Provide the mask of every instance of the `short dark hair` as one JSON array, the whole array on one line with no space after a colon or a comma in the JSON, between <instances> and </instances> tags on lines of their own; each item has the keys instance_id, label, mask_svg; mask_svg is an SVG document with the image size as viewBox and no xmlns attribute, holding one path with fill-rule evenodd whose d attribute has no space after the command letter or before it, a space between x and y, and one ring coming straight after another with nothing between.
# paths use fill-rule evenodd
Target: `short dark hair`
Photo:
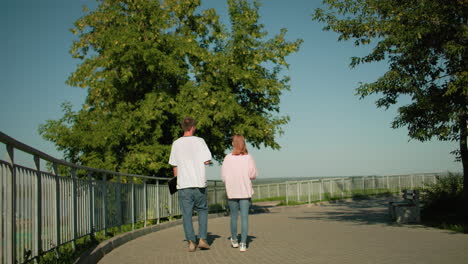
<instances>
[{"instance_id":1,"label":"short dark hair","mask_svg":"<svg viewBox=\"0 0 468 264\"><path fill-rule=\"evenodd\" d=\"M192 128L190 127L195 127L196 125L196 121L192 118L190 117L186 117L182 120L181 125L181 126L184 131L188 131Z\"/></svg>"}]
</instances>

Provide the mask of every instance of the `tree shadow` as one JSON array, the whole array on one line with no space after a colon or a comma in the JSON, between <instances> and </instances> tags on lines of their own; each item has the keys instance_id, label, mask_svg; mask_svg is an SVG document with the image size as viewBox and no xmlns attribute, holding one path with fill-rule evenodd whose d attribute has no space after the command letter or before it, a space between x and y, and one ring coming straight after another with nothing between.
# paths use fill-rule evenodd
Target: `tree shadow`
<instances>
[{"instance_id":1,"label":"tree shadow","mask_svg":"<svg viewBox=\"0 0 468 264\"><path fill-rule=\"evenodd\" d=\"M382 224L393 225L387 211L379 210L381 211L373 210L360 209L352 208L347 209L342 209L334 211L320 212L313 212L314 216L298 217L290 217L290 219L303 220L316 220L318 221L323 220L342 221L353 222L357 224Z\"/></svg>"},{"instance_id":2,"label":"tree shadow","mask_svg":"<svg viewBox=\"0 0 468 264\"><path fill-rule=\"evenodd\" d=\"M277 206L272 206L258 205L252 204L249 210L249 214L256 214L271 213L270 208L273 208Z\"/></svg>"},{"instance_id":3,"label":"tree shadow","mask_svg":"<svg viewBox=\"0 0 468 264\"><path fill-rule=\"evenodd\" d=\"M329 220L334 221L340 221L351 222L357 224L369 225L380 224L395 226L403 226L403 225L393 222L390 217L388 210L388 203L394 198L384 196L370 199L358 199L349 201L338 201L320 205L325 209L318 211L313 210L302 212L311 216L297 217L289 217L290 219L303 220L310 220L325 221ZM414 227L423 227L419 225L410 225Z\"/></svg>"},{"instance_id":4,"label":"tree shadow","mask_svg":"<svg viewBox=\"0 0 468 264\"><path fill-rule=\"evenodd\" d=\"M389 202L395 200L395 196L377 196L379 197L371 198L354 198L351 200L339 200L331 201L327 204L320 205L323 207L338 207L361 208L387 208Z\"/></svg>"},{"instance_id":5,"label":"tree shadow","mask_svg":"<svg viewBox=\"0 0 468 264\"><path fill-rule=\"evenodd\" d=\"M270 213L271 213L270 208L273 208L277 206L271 205L273 206L258 205L252 204L249 209L249 215L255 214ZM224 216L230 216L231 212L228 210L227 209L224 213Z\"/></svg>"}]
</instances>

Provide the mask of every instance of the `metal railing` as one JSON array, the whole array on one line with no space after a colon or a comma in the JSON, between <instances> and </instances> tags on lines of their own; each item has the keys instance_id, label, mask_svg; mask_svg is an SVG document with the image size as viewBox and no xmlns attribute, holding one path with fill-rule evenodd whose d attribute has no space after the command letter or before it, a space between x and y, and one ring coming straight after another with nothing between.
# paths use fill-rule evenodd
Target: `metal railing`
<instances>
[{"instance_id":1,"label":"metal railing","mask_svg":"<svg viewBox=\"0 0 468 264\"><path fill-rule=\"evenodd\" d=\"M349 197L358 194L376 194L390 192L399 192L404 189L424 188L430 183L436 183L438 176L444 176L447 174L437 173L425 173L423 174L393 175L383 176L362 176L314 179L299 181L290 181L279 183L254 185L254 194L253 199L257 200L278 198L279 199L284 199L286 204L295 203L310 203L315 201L319 201Z\"/></svg>"},{"instance_id":2,"label":"metal railing","mask_svg":"<svg viewBox=\"0 0 468 264\"><path fill-rule=\"evenodd\" d=\"M56 250L62 245L70 243L75 247L77 239L87 236L93 236L97 233L112 228L121 228L125 225L131 225L134 229L136 223L142 223L146 226L148 219L158 223L163 218L180 215L177 193L171 196L166 183L169 178L162 178L122 173L86 167L59 160L20 142L0 132L0 141L6 146L7 160L0 160L0 210L2 214L0 220L0 263L23 263L33 260L37 260L45 253ZM435 174L413 175L379 176L313 179L313 180L254 185L255 193L253 199L285 198L287 204L294 202L310 202L339 197L346 197L357 191L376 193L383 191L398 191L404 188L422 187L425 182L435 182ZM208 205L220 204L225 206L226 198L224 185L217 181L209 181L208 192ZM34 168L29 168L15 163L15 150L31 154L34 160ZM52 165L51 173L43 169L44 161Z\"/></svg>"},{"instance_id":3,"label":"metal railing","mask_svg":"<svg viewBox=\"0 0 468 264\"><path fill-rule=\"evenodd\" d=\"M177 194L170 195L167 185L168 178L162 178L116 172L82 166L57 159L18 141L0 132L0 141L6 145L7 160L0 160L0 210L2 214L0 220L0 263L23 263L33 260L38 260L43 254L57 249L62 245L70 243L75 247L77 239L87 236L93 236L98 232L113 228L121 228L125 225L131 225L134 229L136 223L143 223L145 227L148 220L155 220L157 224L163 218L181 215ZM223 188L217 185L217 181L209 181L208 194L208 204L225 203ZM35 168L29 168L15 163L15 150L31 154L34 160ZM52 165L52 172L48 172L43 169L44 161ZM84 179L76 175L86 175ZM123 183L124 179L129 182Z\"/></svg>"}]
</instances>

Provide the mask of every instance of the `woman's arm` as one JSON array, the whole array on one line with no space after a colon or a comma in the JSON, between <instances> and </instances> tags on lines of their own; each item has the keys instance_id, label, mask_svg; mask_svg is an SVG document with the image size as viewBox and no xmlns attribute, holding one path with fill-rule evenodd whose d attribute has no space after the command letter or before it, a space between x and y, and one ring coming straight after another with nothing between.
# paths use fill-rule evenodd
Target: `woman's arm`
<instances>
[{"instance_id":1,"label":"woman's arm","mask_svg":"<svg viewBox=\"0 0 468 264\"><path fill-rule=\"evenodd\" d=\"M228 164L227 157L228 156L226 156L223 161L223 163L221 169L221 177L224 184L226 179L226 178L227 162Z\"/></svg>"},{"instance_id":2,"label":"woman's arm","mask_svg":"<svg viewBox=\"0 0 468 264\"><path fill-rule=\"evenodd\" d=\"M255 161L251 155L248 156L250 156L249 163L249 177L251 180L256 179L257 174L258 172L257 170Z\"/></svg>"}]
</instances>

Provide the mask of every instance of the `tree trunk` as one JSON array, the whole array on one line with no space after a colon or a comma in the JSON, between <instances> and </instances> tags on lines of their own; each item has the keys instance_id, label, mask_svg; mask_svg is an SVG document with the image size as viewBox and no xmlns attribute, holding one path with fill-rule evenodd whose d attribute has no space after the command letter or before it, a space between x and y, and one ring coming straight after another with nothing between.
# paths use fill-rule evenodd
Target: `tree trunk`
<instances>
[{"instance_id":1,"label":"tree trunk","mask_svg":"<svg viewBox=\"0 0 468 264\"><path fill-rule=\"evenodd\" d=\"M463 203L465 208L464 213L465 221L468 221L468 148L467 144L468 130L467 115L463 113L460 117L460 150L461 158L463 169L463 174L464 178L463 183L463 195L464 203Z\"/></svg>"}]
</instances>

